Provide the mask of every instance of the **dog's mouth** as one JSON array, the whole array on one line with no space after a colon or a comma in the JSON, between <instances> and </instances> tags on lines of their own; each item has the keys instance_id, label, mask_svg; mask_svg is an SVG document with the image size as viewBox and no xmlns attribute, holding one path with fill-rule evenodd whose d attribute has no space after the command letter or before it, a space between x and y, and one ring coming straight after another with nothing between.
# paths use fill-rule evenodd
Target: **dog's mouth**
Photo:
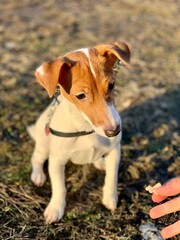
<instances>
[{"instance_id":1,"label":"dog's mouth","mask_svg":"<svg viewBox=\"0 0 180 240\"><path fill-rule=\"evenodd\" d=\"M110 138L110 137L114 137L118 135L121 131L120 125L119 125L114 129L108 130L104 130L105 135Z\"/></svg>"},{"instance_id":2,"label":"dog's mouth","mask_svg":"<svg viewBox=\"0 0 180 240\"><path fill-rule=\"evenodd\" d=\"M88 122L89 122L93 129L97 134L102 136L104 137L111 138L117 136L121 131L121 122L120 117L117 113L117 117L114 121L113 124L106 124L111 126L108 127L110 128L103 126L97 126L93 124L87 116L83 113L82 112L84 119Z\"/></svg>"}]
</instances>

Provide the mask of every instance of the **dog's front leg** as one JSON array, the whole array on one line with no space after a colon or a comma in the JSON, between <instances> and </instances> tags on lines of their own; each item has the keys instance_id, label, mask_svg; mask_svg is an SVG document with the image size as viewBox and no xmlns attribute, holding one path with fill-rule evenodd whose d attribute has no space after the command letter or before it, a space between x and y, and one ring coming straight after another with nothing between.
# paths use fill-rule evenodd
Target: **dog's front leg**
<instances>
[{"instance_id":1,"label":"dog's front leg","mask_svg":"<svg viewBox=\"0 0 180 240\"><path fill-rule=\"evenodd\" d=\"M65 206L66 204L65 199L66 195L65 180L65 165L61 164L61 160L60 162L59 159L54 159L54 158L50 156L49 161L49 173L51 181L52 189L52 196L50 202L47 207L44 213L45 220L47 224L49 224L53 222L55 222L61 219L64 213Z\"/></svg>"},{"instance_id":2,"label":"dog's front leg","mask_svg":"<svg viewBox=\"0 0 180 240\"><path fill-rule=\"evenodd\" d=\"M105 158L105 166L106 170L105 183L103 189L103 197L102 202L105 207L111 210L115 210L117 203L118 198L117 191L118 173L119 164L120 160L120 143L117 147L112 150L111 151Z\"/></svg>"}]
</instances>

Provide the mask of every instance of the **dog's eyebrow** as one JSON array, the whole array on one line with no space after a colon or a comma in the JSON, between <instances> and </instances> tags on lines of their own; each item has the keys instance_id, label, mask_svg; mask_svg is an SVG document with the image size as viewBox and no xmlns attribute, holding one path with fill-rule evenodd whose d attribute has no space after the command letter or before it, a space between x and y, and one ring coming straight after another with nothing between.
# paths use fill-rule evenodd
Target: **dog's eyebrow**
<instances>
[{"instance_id":1,"label":"dog's eyebrow","mask_svg":"<svg viewBox=\"0 0 180 240\"><path fill-rule=\"evenodd\" d=\"M84 83L85 84L76 84L76 86L72 86L73 91L83 91L87 93L89 90L89 85L88 85Z\"/></svg>"}]
</instances>

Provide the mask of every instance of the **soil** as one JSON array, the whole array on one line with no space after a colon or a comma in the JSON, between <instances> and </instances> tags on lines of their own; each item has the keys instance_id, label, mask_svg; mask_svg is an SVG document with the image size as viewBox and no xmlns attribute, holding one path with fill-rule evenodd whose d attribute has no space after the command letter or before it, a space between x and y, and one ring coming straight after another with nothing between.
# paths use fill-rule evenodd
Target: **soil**
<instances>
[{"instance_id":1,"label":"soil","mask_svg":"<svg viewBox=\"0 0 180 240\"><path fill-rule=\"evenodd\" d=\"M179 213L174 213L156 220L150 219L148 212L154 205L149 194L144 189L147 185L159 182L163 183L173 177L180 175L180 67L179 63L180 31L180 6L177 0L142 1L134 0L101 0L97 1L77 0L73 1L51 0L44 1L36 0L7 1L1 0L0 5L1 12L0 17L0 156L1 173L0 178L0 239L6 240L11 239L23 240L27 239L48 240L64 239L129 240L139 240L143 239L138 227L144 223L152 223L160 230L165 226L173 223L179 219ZM65 215L60 222L49 225L44 224L43 212L51 196L51 192L49 178L44 187L37 188L30 181L31 166L30 159L34 147L34 143L27 134L26 127L35 121L41 112L50 101L45 91L36 81L34 75L35 69L46 60L53 59L69 51L80 48L114 40L126 41L131 47L131 63L134 71L129 71L122 66L117 73L116 93L116 106L122 118L123 124L122 156L119 172L118 185L119 201L117 210L113 213L104 208L101 203L102 189L104 178L104 172L98 171L92 165L79 166L68 163L66 170L67 204ZM180 239L177 235L173 240Z\"/></svg>"}]
</instances>

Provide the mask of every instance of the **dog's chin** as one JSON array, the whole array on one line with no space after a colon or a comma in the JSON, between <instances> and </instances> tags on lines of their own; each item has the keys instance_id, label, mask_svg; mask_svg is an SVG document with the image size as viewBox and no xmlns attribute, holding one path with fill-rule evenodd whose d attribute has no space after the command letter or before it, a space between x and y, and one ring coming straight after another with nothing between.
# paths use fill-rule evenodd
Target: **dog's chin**
<instances>
[{"instance_id":1,"label":"dog's chin","mask_svg":"<svg viewBox=\"0 0 180 240\"><path fill-rule=\"evenodd\" d=\"M94 127L94 131L99 135L106 138L112 138L118 136L120 132L120 130L115 132L113 131L107 131L99 127Z\"/></svg>"},{"instance_id":2,"label":"dog's chin","mask_svg":"<svg viewBox=\"0 0 180 240\"><path fill-rule=\"evenodd\" d=\"M110 138L117 137L115 136L119 135L120 131L121 130L114 132L109 131L105 131L105 133L106 137Z\"/></svg>"}]
</instances>

